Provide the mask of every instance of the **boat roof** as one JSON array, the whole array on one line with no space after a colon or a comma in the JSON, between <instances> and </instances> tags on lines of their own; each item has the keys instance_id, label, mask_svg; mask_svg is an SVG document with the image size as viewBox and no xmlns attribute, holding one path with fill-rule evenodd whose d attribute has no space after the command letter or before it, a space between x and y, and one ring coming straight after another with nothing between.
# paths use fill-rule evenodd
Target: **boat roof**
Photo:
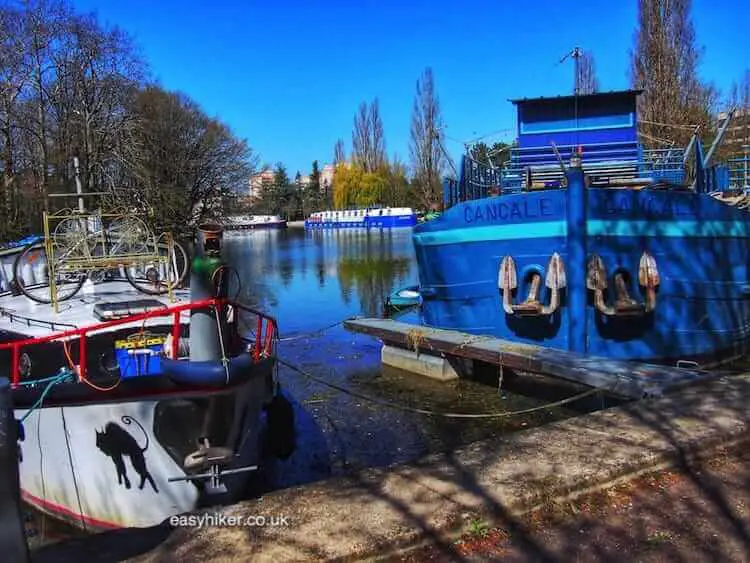
<instances>
[{"instance_id":1,"label":"boat roof","mask_svg":"<svg viewBox=\"0 0 750 563\"><path fill-rule=\"evenodd\" d=\"M563 101L568 99L572 100L576 98L581 99L591 99L611 97L617 97L629 95L636 96L640 95L644 91L639 89L632 89L628 90L615 90L604 92L599 92L588 94L580 94L577 96L574 94L554 96L545 97L523 98L509 99L510 102L517 105L519 104L535 102L544 102L553 100L558 101Z\"/></svg>"},{"instance_id":2,"label":"boat roof","mask_svg":"<svg viewBox=\"0 0 750 563\"><path fill-rule=\"evenodd\" d=\"M23 295L6 294L0 297L0 331L6 331L30 337L41 337L71 329L95 325L104 321L96 315L96 310L120 306L133 308L140 302L148 301L156 307L157 302L166 306L189 302L189 290L177 290L173 292L174 301L170 301L169 295L149 295L138 291L129 283L121 281L108 281L97 284L87 280L80 292L72 298L58 303L59 312L55 313L52 304L37 303ZM102 333L116 331L125 328L171 324L172 319L168 316L125 323L95 332ZM189 320L190 311L183 311L181 315L184 322Z\"/></svg>"}]
</instances>

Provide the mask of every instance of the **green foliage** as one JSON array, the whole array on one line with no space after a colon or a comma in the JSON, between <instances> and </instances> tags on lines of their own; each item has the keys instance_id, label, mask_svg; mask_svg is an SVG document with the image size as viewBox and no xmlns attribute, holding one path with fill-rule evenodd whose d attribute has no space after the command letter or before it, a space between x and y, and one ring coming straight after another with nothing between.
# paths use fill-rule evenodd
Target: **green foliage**
<instances>
[{"instance_id":1,"label":"green foliage","mask_svg":"<svg viewBox=\"0 0 750 563\"><path fill-rule=\"evenodd\" d=\"M352 207L365 207L378 205L393 206L402 206L411 205L409 187L405 171L402 166L384 165L372 172L365 172L363 168L357 165L340 164L335 168L334 179L334 206L337 210Z\"/></svg>"},{"instance_id":2,"label":"green foliage","mask_svg":"<svg viewBox=\"0 0 750 563\"><path fill-rule=\"evenodd\" d=\"M480 519L476 518L470 521L469 526L469 534L475 537L486 537L489 532L489 528L487 524Z\"/></svg>"},{"instance_id":3,"label":"green foliage","mask_svg":"<svg viewBox=\"0 0 750 563\"><path fill-rule=\"evenodd\" d=\"M165 91L157 87L149 87L138 92L128 110L134 125L123 132L121 140L125 164L121 171L128 180L124 187L114 187L111 203L116 206L125 205L153 217L153 221L159 228L170 230L178 237L192 238L194 226L204 221L221 218L225 199L246 183L252 168L251 153L245 141L235 138L227 126L205 114L196 103L183 95Z\"/></svg>"},{"instance_id":4,"label":"green foliage","mask_svg":"<svg viewBox=\"0 0 750 563\"><path fill-rule=\"evenodd\" d=\"M310 179L309 184L307 188L318 193L320 192L320 173L317 159L312 164L312 171L310 175Z\"/></svg>"},{"instance_id":5,"label":"green foliage","mask_svg":"<svg viewBox=\"0 0 750 563\"><path fill-rule=\"evenodd\" d=\"M490 147L483 142L476 142L469 150L470 155L475 160L483 164L491 164L495 167L503 167L510 157L510 145L504 143L496 142Z\"/></svg>"}]
</instances>

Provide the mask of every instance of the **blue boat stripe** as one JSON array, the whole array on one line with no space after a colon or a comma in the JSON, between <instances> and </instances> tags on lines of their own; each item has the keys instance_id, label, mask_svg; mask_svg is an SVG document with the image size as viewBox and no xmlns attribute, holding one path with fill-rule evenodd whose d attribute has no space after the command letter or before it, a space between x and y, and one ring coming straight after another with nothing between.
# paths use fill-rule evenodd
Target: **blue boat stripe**
<instances>
[{"instance_id":1,"label":"blue boat stripe","mask_svg":"<svg viewBox=\"0 0 750 563\"><path fill-rule=\"evenodd\" d=\"M598 220L588 222L587 229L588 234L592 236L620 236L677 237L699 238L708 237L719 237L740 238L750 236L750 223L743 221L697 221L693 220L675 221L650 221L636 220L624 221Z\"/></svg>"},{"instance_id":2,"label":"blue boat stripe","mask_svg":"<svg viewBox=\"0 0 750 563\"><path fill-rule=\"evenodd\" d=\"M414 234L415 241L423 245L457 244L458 243L517 239L558 237L566 235L566 221L550 221L546 222L523 223L476 227L464 228Z\"/></svg>"},{"instance_id":3,"label":"blue boat stripe","mask_svg":"<svg viewBox=\"0 0 750 563\"><path fill-rule=\"evenodd\" d=\"M740 221L657 221L632 220L588 220L587 225L588 236L647 237L679 237L696 238L715 237L738 238L750 237L750 222ZM460 243L539 238L566 237L567 230L565 221L549 221L543 222L523 223L461 228L441 231L414 233L414 241L423 246L456 244Z\"/></svg>"}]
</instances>

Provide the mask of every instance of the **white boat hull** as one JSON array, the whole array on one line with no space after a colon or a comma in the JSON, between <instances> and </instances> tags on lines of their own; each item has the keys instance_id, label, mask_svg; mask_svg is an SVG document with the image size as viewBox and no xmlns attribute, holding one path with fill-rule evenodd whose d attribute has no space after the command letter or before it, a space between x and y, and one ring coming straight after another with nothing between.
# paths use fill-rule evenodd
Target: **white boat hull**
<instances>
[{"instance_id":1,"label":"white boat hull","mask_svg":"<svg viewBox=\"0 0 750 563\"><path fill-rule=\"evenodd\" d=\"M124 527L148 527L162 523L171 516L195 509L206 497L192 481L168 481L186 475L185 470L156 436L155 423L159 403L184 399L168 399L35 409L24 422L25 439L21 444L20 480L23 500L38 510L85 530L100 530ZM259 464L263 405L270 399L268 380L258 377L236 392L235 427L230 433L230 439L242 444L228 469ZM241 494L252 472L223 477L229 499ZM18 409L15 416L20 419L27 411ZM245 409L245 417L240 414L240 406Z\"/></svg>"}]
</instances>

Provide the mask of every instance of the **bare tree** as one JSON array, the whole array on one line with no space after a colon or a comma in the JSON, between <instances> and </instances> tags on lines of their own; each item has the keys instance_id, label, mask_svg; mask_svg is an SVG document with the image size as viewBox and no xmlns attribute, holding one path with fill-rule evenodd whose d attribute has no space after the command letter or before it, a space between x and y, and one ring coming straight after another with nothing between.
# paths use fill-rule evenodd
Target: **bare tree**
<instances>
[{"instance_id":1,"label":"bare tree","mask_svg":"<svg viewBox=\"0 0 750 563\"><path fill-rule=\"evenodd\" d=\"M127 129L130 136L124 143L130 150L128 170L135 180L134 184L126 187L120 195L144 210L151 209L155 213L157 223L181 234L190 234L191 227L207 219L213 219L221 215L223 201L228 195L243 189L248 177L257 165L257 159L245 141L235 137L225 125L205 115L195 102L182 95L168 92L156 87L149 87L139 93L131 109L137 126Z\"/></svg>"},{"instance_id":2,"label":"bare tree","mask_svg":"<svg viewBox=\"0 0 750 563\"><path fill-rule=\"evenodd\" d=\"M379 112L379 102L376 97L369 105L365 102L361 103L354 119L354 127L352 137L352 162L367 172L373 172L386 163L384 134L382 121Z\"/></svg>"},{"instance_id":3,"label":"bare tree","mask_svg":"<svg viewBox=\"0 0 750 563\"><path fill-rule=\"evenodd\" d=\"M225 125L204 115L188 98L143 89L148 69L137 53L129 36L117 28L102 26L93 15L76 14L67 0L25 0L0 4L0 157L3 179L0 189L0 238L6 239L41 229L41 209L70 203L47 199L48 191L72 189L72 156L79 155L84 185L95 191L118 187L114 203L154 210L156 221L184 229L195 222L219 211L221 200L235 186L244 186L254 159L245 142L234 137Z\"/></svg>"},{"instance_id":4,"label":"bare tree","mask_svg":"<svg viewBox=\"0 0 750 563\"><path fill-rule=\"evenodd\" d=\"M736 108L737 112L735 115L736 125L736 133L726 140L728 152L736 154L744 152L746 146L750 146L750 69L744 71L744 73L741 79L733 84L730 93L729 102L729 106Z\"/></svg>"},{"instance_id":5,"label":"bare tree","mask_svg":"<svg viewBox=\"0 0 750 563\"><path fill-rule=\"evenodd\" d=\"M647 144L671 141L682 144L686 143L693 131L687 125L700 125L703 133L710 133L712 127L711 114L716 98L715 88L701 83L697 71L700 55L690 14L691 0L639 0L638 9L639 17L634 46L631 56L631 79L633 87L645 90L639 101L639 111L642 122L640 129Z\"/></svg>"},{"instance_id":6,"label":"bare tree","mask_svg":"<svg viewBox=\"0 0 750 563\"><path fill-rule=\"evenodd\" d=\"M2 140L3 179L2 188L2 216L0 217L3 227L0 232L4 237L7 233L4 227L17 221L16 213L17 187L16 177L17 101L28 81L26 54L27 50L23 38L23 21L21 11L9 6L1 6L0 11L0 136Z\"/></svg>"},{"instance_id":7,"label":"bare tree","mask_svg":"<svg viewBox=\"0 0 750 563\"><path fill-rule=\"evenodd\" d=\"M365 171L374 171L386 165L387 163L384 133L382 120L379 111L379 101L376 97L370 104L369 114L370 128L372 137L370 142L371 148L371 152L368 156L368 166Z\"/></svg>"},{"instance_id":8,"label":"bare tree","mask_svg":"<svg viewBox=\"0 0 750 563\"><path fill-rule=\"evenodd\" d=\"M444 136L442 119L439 100L436 94L432 70L428 67L417 81L416 92L412 114L410 133L410 148L411 164L414 176L413 183L423 205L428 208L437 208L441 199L441 180L447 161L447 156L443 149L443 140Z\"/></svg>"},{"instance_id":9,"label":"bare tree","mask_svg":"<svg viewBox=\"0 0 750 563\"><path fill-rule=\"evenodd\" d=\"M334 153L333 162L334 166L335 166L346 161L346 157L345 153L344 142L342 139L338 139L334 147Z\"/></svg>"},{"instance_id":10,"label":"bare tree","mask_svg":"<svg viewBox=\"0 0 750 563\"><path fill-rule=\"evenodd\" d=\"M354 119L354 123L352 135L352 163L365 169L367 165L368 158L372 150L371 145L372 135L370 117L367 102L362 102L359 107Z\"/></svg>"},{"instance_id":11,"label":"bare tree","mask_svg":"<svg viewBox=\"0 0 750 563\"><path fill-rule=\"evenodd\" d=\"M596 74L595 63L593 55L589 52L584 52L580 57L578 69L579 74L578 79L579 93L584 95L596 93L598 90L598 80Z\"/></svg>"}]
</instances>

